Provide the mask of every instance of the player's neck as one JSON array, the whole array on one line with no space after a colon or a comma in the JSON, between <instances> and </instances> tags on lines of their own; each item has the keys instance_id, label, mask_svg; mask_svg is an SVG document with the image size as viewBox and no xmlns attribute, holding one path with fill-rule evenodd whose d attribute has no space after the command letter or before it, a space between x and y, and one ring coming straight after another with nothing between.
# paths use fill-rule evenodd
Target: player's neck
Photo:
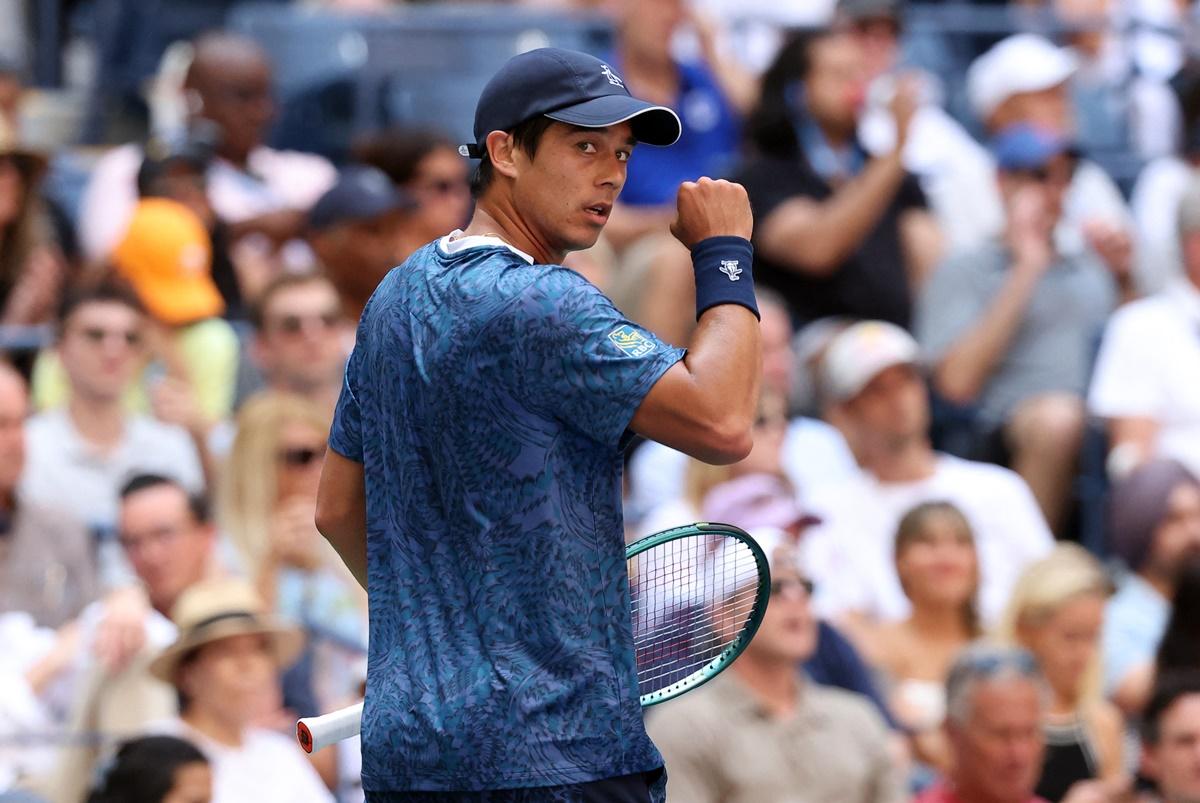
<instances>
[{"instance_id":1,"label":"player's neck","mask_svg":"<svg viewBox=\"0 0 1200 803\"><path fill-rule=\"evenodd\" d=\"M470 236L492 236L500 239L517 249L534 257L535 262L542 264L560 264L565 256L564 252L556 251L535 234L512 209L510 204L498 199L481 199L464 234Z\"/></svg>"}]
</instances>

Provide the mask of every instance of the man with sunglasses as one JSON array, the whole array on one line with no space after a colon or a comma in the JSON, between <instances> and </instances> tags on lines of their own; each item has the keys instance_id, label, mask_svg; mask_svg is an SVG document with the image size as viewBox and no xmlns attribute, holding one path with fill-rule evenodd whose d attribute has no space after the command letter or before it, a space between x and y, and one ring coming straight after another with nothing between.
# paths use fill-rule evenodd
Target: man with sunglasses
<instances>
[{"instance_id":1,"label":"man with sunglasses","mask_svg":"<svg viewBox=\"0 0 1200 803\"><path fill-rule=\"evenodd\" d=\"M146 358L147 319L138 299L122 286L107 284L71 290L61 306L56 350L67 381L66 405L47 410L31 418L27 430L28 465L20 487L24 497L55 506L89 526L98 535L101 581L107 585L122 583L129 578L127 565L111 536L116 525L119 487L133 473L158 473L176 480L192 491L204 490L204 476L197 450L187 430L126 410L125 395Z\"/></svg>"},{"instance_id":2,"label":"man with sunglasses","mask_svg":"<svg viewBox=\"0 0 1200 803\"><path fill-rule=\"evenodd\" d=\"M332 410L341 387L342 374L351 345L352 323L346 316L336 287L324 274L286 274L267 284L258 302L252 309L252 322L255 328L252 355L265 380L266 389L300 395L313 401L325 409Z\"/></svg>"},{"instance_id":3,"label":"man with sunglasses","mask_svg":"<svg viewBox=\"0 0 1200 803\"><path fill-rule=\"evenodd\" d=\"M760 803L764 801L858 801L862 803L896 803L907 800L902 775L891 759L887 726L866 697L812 682L799 667L817 651L818 622L810 600L814 586L801 570L795 531L759 527L753 534L768 556L772 578L770 602L757 634L730 669L690 695L657 707L648 716L648 729L671 771L667 803Z\"/></svg>"},{"instance_id":4,"label":"man with sunglasses","mask_svg":"<svg viewBox=\"0 0 1200 803\"><path fill-rule=\"evenodd\" d=\"M1060 531L1067 518L1073 472L1087 420L1083 403L1096 336L1119 301L1134 295L1130 253L1103 255L1091 250L1065 253L1056 247L1055 233L1078 158L1071 143L1051 130L1018 123L999 133L992 145L1006 211L1006 228L1003 238L945 260L928 284L919 303L916 331L937 392L952 403L976 408L978 417L977 443L983 457L1008 463L1027 481L1053 531Z\"/></svg>"}]
</instances>

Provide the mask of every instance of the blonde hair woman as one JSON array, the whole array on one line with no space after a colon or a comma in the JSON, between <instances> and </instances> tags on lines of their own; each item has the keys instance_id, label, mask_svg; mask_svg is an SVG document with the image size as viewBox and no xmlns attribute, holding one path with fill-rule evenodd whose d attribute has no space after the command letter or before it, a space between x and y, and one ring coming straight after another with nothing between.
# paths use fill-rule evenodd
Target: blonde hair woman
<instances>
[{"instance_id":1,"label":"blonde hair woman","mask_svg":"<svg viewBox=\"0 0 1200 803\"><path fill-rule=\"evenodd\" d=\"M237 416L237 434L223 471L217 497L219 522L236 549L247 574L265 600L287 618L343 642L366 645L366 596L314 526L316 500L330 422L329 413L309 400L295 395L266 391L245 403ZM316 680L327 687L314 689L319 700L338 698L358 680L343 673L315 673Z\"/></svg>"},{"instance_id":2,"label":"blonde hair woman","mask_svg":"<svg viewBox=\"0 0 1200 803\"><path fill-rule=\"evenodd\" d=\"M1084 549L1074 544L1060 544L1048 557L1029 566L1016 585L995 635L1000 642L1027 648L1036 659L1051 691L1051 703L1044 727L1047 741L1045 763L1036 793L1050 801L1061 800L1075 782L1093 778L1118 779L1124 771L1121 746L1123 724L1119 712L1102 697L1099 642L1106 602L1111 592L1110 581L1099 562Z\"/></svg>"}]
</instances>

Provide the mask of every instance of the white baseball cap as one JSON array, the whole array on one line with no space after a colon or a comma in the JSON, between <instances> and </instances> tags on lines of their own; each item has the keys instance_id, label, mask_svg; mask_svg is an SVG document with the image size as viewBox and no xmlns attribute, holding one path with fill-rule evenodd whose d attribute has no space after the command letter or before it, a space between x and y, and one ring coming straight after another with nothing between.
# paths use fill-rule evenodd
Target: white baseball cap
<instances>
[{"instance_id":1,"label":"white baseball cap","mask_svg":"<svg viewBox=\"0 0 1200 803\"><path fill-rule=\"evenodd\" d=\"M970 105L980 119L986 120L1003 101L1015 94L1045 90L1064 83L1077 69L1077 60L1068 50L1058 47L1045 38L1034 34L1017 34L1004 39L974 61L967 70L967 94Z\"/></svg>"},{"instance_id":2,"label":"white baseball cap","mask_svg":"<svg viewBox=\"0 0 1200 803\"><path fill-rule=\"evenodd\" d=\"M917 364L919 357L919 346L910 334L895 324L881 321L863 321L850 326L831 339L822 361L822 375L825 393L836 403L853 398L876 376L886 369L896 365Z\"/></svg>"}]
</instances>

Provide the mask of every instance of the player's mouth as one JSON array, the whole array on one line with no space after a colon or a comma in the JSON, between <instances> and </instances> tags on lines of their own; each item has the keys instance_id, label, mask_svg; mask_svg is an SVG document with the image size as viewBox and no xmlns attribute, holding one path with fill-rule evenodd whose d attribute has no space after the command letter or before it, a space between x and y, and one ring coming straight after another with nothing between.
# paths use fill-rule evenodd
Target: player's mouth
<instances>
[{"instance_id":1,"label":"player's mouth","mask_svg":"<svg viewBox=\"0 0 1200 803\"><path fill-rule=\"evenodd\" d=\"M604 225L607 221L612 209L612 205L607 203L599 203L585 207L584 211L594 224Z\"/></svg>"}]
</instances>

